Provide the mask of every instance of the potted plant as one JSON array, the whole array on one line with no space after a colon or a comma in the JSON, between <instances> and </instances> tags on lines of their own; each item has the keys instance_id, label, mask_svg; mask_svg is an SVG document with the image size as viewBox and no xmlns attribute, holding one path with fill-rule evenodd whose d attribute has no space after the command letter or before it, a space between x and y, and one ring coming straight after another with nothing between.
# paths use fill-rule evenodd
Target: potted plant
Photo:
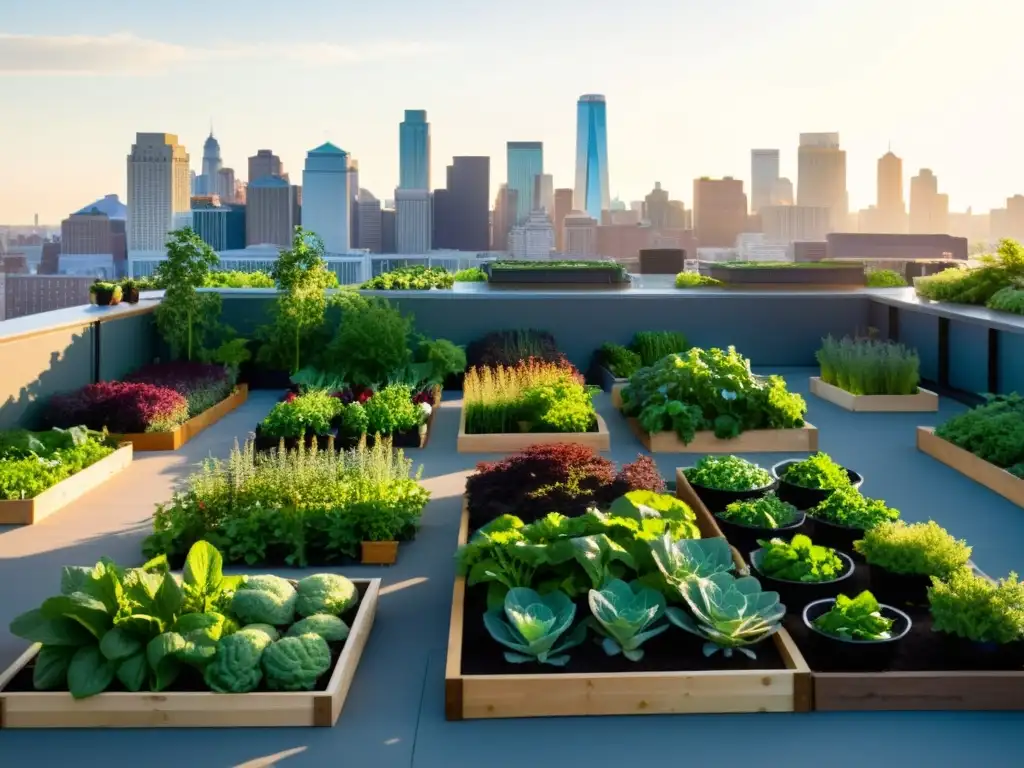
<instances>
[{"instance_id":1,"label":"potted plant","mask_svg":"<svg viewBox=\"0 0 1024 768\"><path fill-rule=\"evenodd\" d=\"M826 653L844 656L851 665L867 668L883 669L890 658L898 651L899 643L911 631L912 621L907 614L891 606L880 604L871 592L866 591L853 598L841 594L835 598L826 598L809 603L802 611L803 623L810 632L808 640L812 643L819 644Z\"/></svg>"},{"instance_id":2,"label":"potted plant","mask_svg":"<svg viewBox=\"0 0 1024 768\"><path fill-rule=\"evenodd\" d=\"M359 505L353 513L352 524L360 543L361 556L360 562L365 565L393 565L397 560L399 542L406 532L406 517L393 505L374 507Z\"/></svg>"},{"instance_id":3,"label":"potted plant","mask_svg":"<svg viewBox=\"0 0 1024 768\"><path fill-rule=\"evenodd\" d=\"M759 541L760 548L750 553L749 560L753 569L766 588L778 592L783 602L796 606L837 594L854 572L854 563L848 556L827 547L814 544L807 535L797 534L788 542L780 538Z\"/></svg>"},{"instance_id":4,"label":"potted plant","mask_svg":"<svg viewBox=\"0 0 1024 768\"><path fill-rule=\"evenodd\" d=\"M884 501L865 497L857 488L849 486L834 491L820 504L808 511L808 522L810 534L818 543L854 554L855 558L861 559L854 549L854 542L862 538L865 532L884 522L894 521L899 518L899 510L889 508Z\"/></svg>"},{"instance_id":5,"label":"potted plant","mask_svg":"<svg viewBox=\"0 0 1024 768\"><path fill-rule=\"evenodd\" d=\"M897 604L924 604L932 576L946 580L960 569L968 565L972 550L964 541L956 539L934 521L909 525L902 521L881 523L865 533L863 539L854 543L855 550L862 555L871 567L870 578L872 591L883 600Z\"/></svg>"},{"instance_id":6,"label":"potted plant","mask_svg":"<svg viewBox=\"0 0 1024 768\"><path fill-rule=\"evenodd\" d=\"M124 302L131 304L138 304L140 297L140 283L132 278L126 278L120 282Z\"/></svg>"},{"instance_id":7,"label":"potted plant","mask_svg":"<svg viewBox=\"0 0 1024 768\"><path fill-rule=\"evenodd\" d=\"M797 509L792 505L782 501L773 493L769 493L763 497L733 502L715 516L720 528L728 540L742 552L748 552L756 546L758 540L796 533L805 523L805 513Z\"/></svg>"},{"instance_id":8,"label":"potted plant","mask_svg":"<svg viewBox=\"0 0 1024 768\"><path fill-rule=\"evenodd\" d=\"M1010 572L1008 578L995 582L966 568L956 572L947 580L933 579L928 595L933 631L940 633L946 647L946 653L953 658L988 656L1001 668L1019 668L1024 662L1024 582L1017 581L1017 573Z\"/></svg>"},{"instance_id":9,"label":"potted plant","mask_svg":"<svg viewBox=\"0 0 1024 768\"><path fill-rule=\"evenodd\" d=\"M733 455L725 456L708 455L699 460L694 466L683 470L688 482L711 513L721 512L734 502L761 498L774 489L777 483L768 471L751 462Z\"/></svg>"},{"instance_id":10,"label":"potted plant","mask_svg":"<svg viewBox=\"0 0 1024 768\"><path fill-rule=\"evenodd\" d=\"M363 405L367 420L366 433L371 436L382 435L391 435L395 447L421 447L427 428L426 422L432 409L429 403L413 403L413 389L406 384L393 384L382 388L365 401Z\"/></svg>"},{"instance_id":11,"label":"potted plant","mask_svg":"<svg viewBox=\"0 0 1024 768\"><path fill-rule=\"evenodd\" d=\"M825 453L818 452L805 459L788 459L774 465L771 470L772 474L778 481L777 493L781 499L790 503L802 510L808 510L821 504L834 490L848 486L859 488L864 481L861 475L838 464Z\"/></svg>"},{"instance_id":12,"label":"potted plant","mask_svg":"<svg viewBox=\"0 0 1024 768\"><path fill-rule=\"evenodd\" d=\"M320 449L326 449L332 443L338 432L334 427L335 420L345 407L341 400L323 391L312 391L300 395L288 394L284 400L276 403L256 429L255 448L257 452L278 449L282 443L287 451L295 448L300 442L307 443L315 441Z\"/></svg>"},{"instance_id":13,"label":"potted plant","mask_svg":"<svg viewBox=\"0 0 1024 768\"><path fill-rule=\"evenodd\" d=\"M98 306L112 306L120 303L122 296L122 290L121 286L115 283L97 280L90 287L90 302Z\"/></svg>"}]
</instances>

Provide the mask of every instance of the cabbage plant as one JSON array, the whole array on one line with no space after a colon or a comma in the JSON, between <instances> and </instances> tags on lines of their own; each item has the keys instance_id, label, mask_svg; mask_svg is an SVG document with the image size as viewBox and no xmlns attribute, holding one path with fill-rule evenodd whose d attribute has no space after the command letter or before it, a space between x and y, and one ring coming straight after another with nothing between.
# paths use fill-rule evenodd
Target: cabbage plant
<instances>
[{"instance_id":1,"label":"cabbage plant","mask_svg":"<svg viewBox=\"0 0 1024 768\"><path fill-rule=\"evenodd\" d=\"M570 660L565 651L582 643L586 636L586 623L581 623L565 638L559 641L571 625L575 617L576 607L566 594L556 591L542 596L532 589L518 587L509 590L504 601L503 610L490 610L484 616L484 624L494 640L512 650L504 653L506 661L512 663L539 662L563 667Z\"/></svg>"},{"instance_id":2,"label":"cabbage plant","mask_svg":"<svg viewBox=\"0 0 1024 768\"><path fill-rule=\"evenodd\" d=\"M682 581L698 577L709 577L715 574L732 570L735 565L730 548L725 538L720 537L674 540L669 535L658 539L648 542L654 561L659 571L670 581Z\"/></svg>"},{"instance_id":3,"label":"cabbage plant","mask_svg":"<svg viewBox=\"0 0 1024 768\"><path fill-rule=\"evenodd\" d=\"M636 581L628 583L615 579L607 582L600 590L592 589L589 593L589 603L592 614L588 622L603 638L601 646L610 657L622 653L629 661L639 661L644 653L640 647L645 641L662 633L669 627L666 623L654 626L664 615L666 606L665 598L661 593Z\"/></svg>"},{"instance_id":4,"label":"cabbage plant","mask_svg":"<svg viewBox=\"0 0 1024 768\"><path fill-rule=\"evenodd\" d=\"M706 578L697 578L682 582L680 591L693 615L689 615L679 608L671 607L665 611L669 621L681 628L706 639L703 651L706 657L722 650L727 658L736 650L752 658L756 658L755 652L746 646L756 644L776 633L781 627L780 623L785 613L785 606L780 603L778 593L762 591L757 579L749 576L737 577L723 571Z\"/></svg>"}]
</instances>

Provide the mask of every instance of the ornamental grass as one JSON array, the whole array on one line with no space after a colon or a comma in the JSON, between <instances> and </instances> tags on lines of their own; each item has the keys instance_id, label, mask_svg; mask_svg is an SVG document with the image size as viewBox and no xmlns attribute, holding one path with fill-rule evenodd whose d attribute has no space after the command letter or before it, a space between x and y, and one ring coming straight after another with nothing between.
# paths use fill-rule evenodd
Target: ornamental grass
<instances>
[{"instance_id":1,"label":"ornamental grass","mask_svg":"<svg viewBox=\"0 0 1024 768\"><path fill-rule=\"evenodd\" d=\"M821 379L826 383L840 388L855 395L910 395L918 392L920 361L917 351L898 343L868 339L854 339L847 337L837 341L830 336L823 340L823 346L816 354L821 370Z\"/></svg>"}]
</instances>

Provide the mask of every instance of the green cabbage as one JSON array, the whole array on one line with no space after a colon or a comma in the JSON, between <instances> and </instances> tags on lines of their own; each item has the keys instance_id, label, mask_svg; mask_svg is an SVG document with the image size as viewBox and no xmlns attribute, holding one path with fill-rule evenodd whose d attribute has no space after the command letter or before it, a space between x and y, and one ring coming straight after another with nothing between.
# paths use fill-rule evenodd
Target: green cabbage
<instances>
[{"instance_id":1,"label":"green cabbage","mask_svg":"<svg viewBox=\"0 0 1024 768\"><path fill-rule=\"evenodd\" d=\"M293 622L297 595L293 586L285 579L270 575L246 576L234 594L231 605L231 612L244 624L263 623L275 626L286 626Z\"/></svg>"},{"instance_id":2,"label":"green cabbage","mask_svg":"<svg viewBox=\"0 0 1024 768\"><path fill-rule=\"evenodd\" d=\"M589 624L603 637L602 647L610 657L622 653L629 661L640 661L644 654L641 645L647 640L665 631L669 625L665 623L657 624L664 614L666 606L665 597L659 592L635 581L629 583L616 579L608 581L600 590L590 590L589 603L592 614Z\"/></svg>"},{"instance_id":3,"label":"green cabbage","mask_svg":"<svg viewBox=\"0 0 1024 768\"><path fill-rule=\"evenodd\" d=\"M291 691L312 690L318 678L331 668L331 651L324 638L317 634L285 637L270 646L263 654L262 663L268 686L271 690Z\"/></svg>"},{"instance_id":4,"label":"green cabbage","mask_svg":"<svg viewBox=\"0 0 1024 768\"><path fill-rule=\"evenodd\" d=\"M287 631L287 636L300 636L306 634L317 634L328 642L340 642L345 640L349 633L349 627L342 619L330 614L314 614L297 622Z\"/></svg>"},{"instance_id":5,"label":"green cabbage","mask_svg":"<svg viewBox=\"0 0 1024 768\"><path fill-rule=\"evenodd\" d=\"M330 573L319 573L306 577L298 582L295 609L300 616L307 617L317 614L331 614L337 616L342 614L354 606L358 599L358 595L355 585L344 576Z\"/></svg>"},{"instance_id":6,"label":"green cabbage","mask_svg":"<svg viewBox=\"0 0 1024 768\"><path fill-rule=\"evenodd\" d=\"M223 693L244 693L256 690L262 678L261 658L265 650L274 642L271 634L259 628L249 627L223 638L218 644L214 660L205 668L204 679L211 690Z\"/></svg>"},{"instance_id":7,"label":"green cabbage","mask_svg":"<svg viewBox=\"0 0 1024 768\"><path fill-rule=\"evenodd\" d=\"M510 663L538 662L558 666L565 666L569 660L569 656L563 652L582 643L586 636L586 623L580 623L566 638L561 637L570 627L575 616L576 607L564 592L553 592L542 595L529 588L517 587L509 590L505 598L503 610L490 610L484 616L484 623L491 636L499 643L512 650L504 653L504 658Z\"/></svg>"}]
</instances>

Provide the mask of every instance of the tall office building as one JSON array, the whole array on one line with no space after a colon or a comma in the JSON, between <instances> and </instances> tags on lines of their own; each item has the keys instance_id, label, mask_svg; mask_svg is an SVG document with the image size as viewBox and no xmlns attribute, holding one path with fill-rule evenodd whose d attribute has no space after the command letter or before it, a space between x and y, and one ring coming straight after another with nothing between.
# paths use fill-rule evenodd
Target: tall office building
<instances>
[{"instance_id":1,"label":"tall office building","mask_svg":"<svg viewBox=\"0 0 1024 768\"><path fill-rule=\"evenodd\" d=\"M747 200L743 190L743 181L726 176L722 179L701 178L694 181L694 193L693 214L696 237L701 248L734 248L738 235L745 231L747 216Z\"/></svg>"},{"instance_id":2,"label":"tall office building","mask_svg":"<svg viewBox=\"0 0 1024 768\"><path fill-rule=\"evenodd\" d=\"M249 157L248 162L248 183L267 176L276 176L288 181L287 175L284 173L282 164L280 158L268 149L259 149L256 155Z\"/></svg>"},{"instance_id":3,"label":"tall office building","mask_svg":"<svg viewBox=\"0 0 1024 768\"><path fill-rule=\"evenodd\" d=\"M235 194L236 182L233 168L221 168L217 175L217 185L215 193L220 197L223 202L230 203L236 202Z\"/></svg>"},{"instance_id":4,"label":"tall office building","mask_svg":"<svg viewBox=\"0 0 1024 768\"><path fill-rule=\"evenodd\" d=\"M763 207L775 204L772 197L775 184L779 177L780 153L778 149L752 149L751 154L751 197L750 206L752 215L758 213Z\"/></svg>"},{"instance_id":5,"label":"tall office building","mask_svg":"<svg viewBox=\"0 0 1024 768\"><path fill-rule=\"evenodd\" d=\"M543 210L550 217L553 213L554 192L553 183L553 176L550 174L541 174L535 177L534 192L534 202L535 210Z\"/></svg>"},{"instance_id":6,"label":"tall office building","mask_svg":"<svg viewBox=\"0 0 1024 768\"><path fill-rule=\"evenodd\" d=\"M430 190L422 189L406 189L398 188L395 192L395 244L396 252L400 254L425 254L431 249L432 221Z\"/></svg>"},{"instance_id":7,"label":"tall office building","mask_svg":"<svg viewBox=\"0 0 1024 768\"><path fill-rule=\"evenodd\" d=\"M905 233L907 229L907 215L904 194L902 160L890 151L880 158L877 165L877 194L875 222L880 233Z\"/></svg>"},{"instance_id":8,"label":"tall office building","mask_svg":"<svg viewBox=\"0 0 1024 768\"><path fill-rule=\"evenodd\" d=\"M246 206L226 204L217 196L194 196L191 201L192 217L192 228L201 239L217 251L239 250L246 248Z\"/></svg>"},{"instance_id":9,"label":"tall office building","mask_svg":"<svg viewBox=\"0 0 1024 768\"><path fill-rule=\"evenodd\" d=\"M249 182L247 189L246 222L246 246L270 244L288 248L291 244L294 227L298 224L297 217L298 208L296 190L280 176L270 175Z\"/></svg>"},{"instance_id":10,"label":"tall office building","mask_svg":"<svg viewBox=\"0 0 1024 768\"><path fill-rule=\"evenodd\" d=\"M657 229L666 228L669 214L668 210L669 194L667 191L662 189L660 182L655 182L655 187L645 198L643 209L643 218L648 221L651 227Z\"/></svg>"},{"instance_id":11,"label":"tall office building","mask_svg":"<svg viewBox=\"0 0 1024 768\"><path fill-rule=\"evenodd\" d=\"M582 258L593 258L597 256L597 241L598 221L585 212L581 211L573 211L564 219L564 255Z\"/></svg>"},{"instance_id":12,"label":"tall office building","mask_svg":"<svg viewBox=\"0 0 1024 768\"><path fill-rule=\"evenodd\" d=\"M433 248L438 249L448 249L483 252L490 249L490 228L488 202L490 183L490 158L485 156L457 156L447 168L447 188L434 190L433 207Z\"/></svg>"},{"instance_id":13,"label":"tall office building","mask_svg":"<svg viewBox=\"0 0 1024 768\"><path fill-rule=\"evenodd\" d=\"M530 141L532 142L507 142L507 186L510 191L515 191L517 197L516 216L512 226L523 224L537 205L534 198L535 178L543 173L543 143Z\"/></svg>"},{"instance_id":14,"label":"tall office building","mask_svg":"<svg viewBox=\"0 0 1024 768\"><path fill-rule=\"evenodd\" d=\"M787 244L798 241L824 241L830 230L830 212L828 208L786 205L782 206L765 206L758 212L761 218L764 241L769 244Z\"/></svg>"},{"instance_id":15,"label":"tall office building","mask_svg":"<svg viewBox=\"0 0 1024 768\"><path fill-rule=\"evenodd\" d=\"M580 97L577 104L576 168L574 205L577 210L584 211L596 220L600 220L602 211L609 209L610 201L608 165L606 103L604 95L588 94Z\"/></svg>"},{"instance_id":16,"label":"tall office building","mask_svg":"<svg viewBox=\"0 0 1024 768\"><path fill-rule=\"evenodd\" d=\"M538 208L533 211L527 221L523 224L512 228L509 234L509 251L512 258L528 260L547 260L551 258L551 253L555 246L555 238L552 225L546 213Z\"/></svg>"},{"instance_id":17,"label":"tall office building","mask_svg":"<svg viewBox=\"0 0 1024 768\"><path fill-rule=\"evenodd\" d=\"M382 213L381 202L366 190L360 190L356 205L358 223L356 248L368 250L372 253L382 253Z\"/></svg>"},{"instance_id":18,"label":"tall office building","mask_svg":"<svg viewBox=\"0 0 1024 768\"><path fill-rule=\"evenodd\" d=\"M396 211L392 208L382 208L381 213L381 253L388 254L392 254L396 253Z\"/></svg>"},{"instance_id":19,"label":"tall office building","mask_svg":"<svg viewBox=\"0 0 1024 768\"><path fill-rule=\"evenodd\" d=\"M210 133L204 144L201 171L201 175L196 178L195 195L211 195L218 194L219 174L222 167L222 162L219 144L213 134L211 125Z\"/></svg>"},{"instance_id":20,"label":"tall office building","mask_svg":"<svg viewBox=\"0 0 1024 768\"><path fill-rule=\"evenodd\" d=\"M430 190L430 156L431 152L430 125L427 121L427 114L425 110L405 110L405 118L399 129L400 189L411 190Z\"/></svg>"},{"instance_id":21,"label":"tall office building","mask_svg":"<svg viewBox=\"0 0 1024 768\"><path fill-rule=\"evenodd\" d=\"M325 254L342 255L350 252L351 242L350 213L352 205L352 194L349 189L350 172L348 153L328 141L307 153L303 174L302 209L303 227L319 236L323 242Z\"/></svg>"},{"instance_id":22,"label":"tall office building","mask_svg":"<svg viewBox=\"0 0 1024 768\"><path fill-rule=\"evenodd\" d=\"M565 218L572 212L575 193L573 189L564 188L555 190L554 195L553 212L551 217L555 238L555 251L562 252L564 248L564 226Z\"/></svg>"},{"instance_id":23,"label":"tall office building","mask_svg":"<svg viewBox=\"0 0 1024 768\"><path fill-rule=\"evenodd\" d=\"M938 179L930 169L922 169L919 174L911 179L910 190L909 234L947 234L949 209L948 195L938 193Z\"/></svg>"},{"instance_id":24,"label":"tall office building","mask_svg":"<svg viewBox=\"0 0 1024 768\"><path fill-rule=\"evenodd\" d=\"M177 135L160 133L138 133L131 152L127 157L127 248L132 251L163 251L169 234L190 213L190 190L189 157L185 147L179 144Z\"/></svg>"},{"instance_id":25,"label":"tall office building","mask_svg":"<svg viewBox=\"0 0 1024 768\"><path fill-rule=\"evenodd\" d=\"M495 199L494 208L492 216L491 239L491 250L500 251L508 251L508 238L510 230L515 224L518 206L518 194L516 190L510 189L507 184L501 184Z\"/></svg>"},{"instance_id":26,"label":"tall office building","mask_svg":"<svg viewBox=\"0 0 1024 768\"><path fill-rule=\"evenodd\" d=\"M797 204L801 206L830 208L831 214L831 225L834 231L845 229L848 212L846 153L840 149L839 133L801 133L798 154Z\"/></svg>"},{"instance_id":27,"label":"tall office building","mask_svg":"<svg viewBox=\"0 0 1024 768\"><path fill-rule=\"evenodd\" d=\"M794 205L795 199L793 185L790 179L783 177L777 179L773 185L772 192L772 205L779 206Z\"/></svg>"}]
</instances>

